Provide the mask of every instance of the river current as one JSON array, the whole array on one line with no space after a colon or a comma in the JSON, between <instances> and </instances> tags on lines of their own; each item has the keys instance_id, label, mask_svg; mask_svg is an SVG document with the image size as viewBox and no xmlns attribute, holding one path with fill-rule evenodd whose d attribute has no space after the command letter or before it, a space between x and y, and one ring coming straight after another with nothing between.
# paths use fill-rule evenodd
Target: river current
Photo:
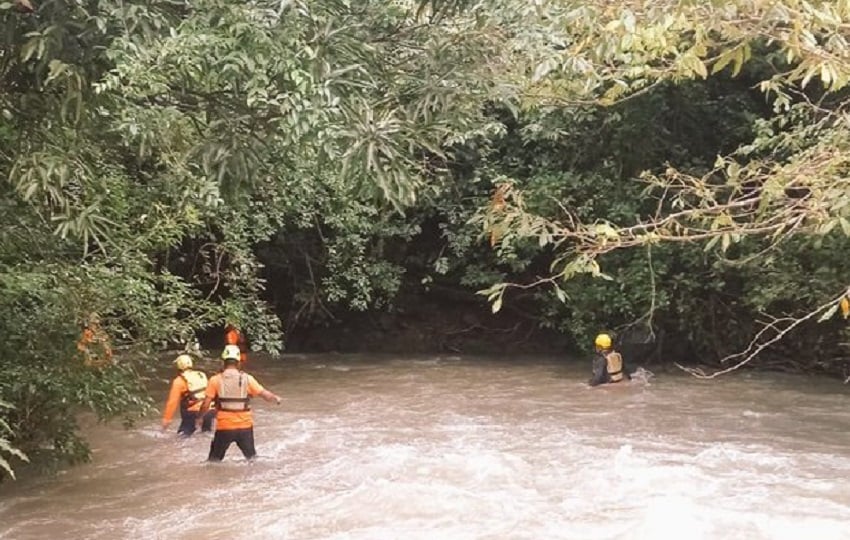
<instances>
[{"instance_id":1,"label":"river current","mask_svg":"<svg viewBox=\"0 0 850 540\"><path fill-rule=\"evenodd\" d=\"M0 538L17 540L53 538L86 539L491 539L850 539L850 391L838 381L811 377L742 373L704 382L680 373L662 373L646 381L590 390L585 384L590 365L535 358L404 357L355 355L287 355L280 359L251 359L249 369L263 385L285 398L281 406L255 401L255 435L259 458L248 464L234 444L221 464L205 463L211 436L202 433L185 440L161 431L156 416L127 431L117 424L87 426L94 460L53 477L21 480L0 486ZM168 390L164 380L156 395L161 405Z\"/></svg>"}]
</instances>

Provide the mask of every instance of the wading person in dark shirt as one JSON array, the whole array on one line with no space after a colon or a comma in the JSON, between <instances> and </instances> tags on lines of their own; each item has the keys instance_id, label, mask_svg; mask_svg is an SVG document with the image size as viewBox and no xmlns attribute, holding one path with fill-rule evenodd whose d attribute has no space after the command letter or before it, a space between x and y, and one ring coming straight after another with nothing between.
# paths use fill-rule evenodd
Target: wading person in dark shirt
<instances>
[{"instance_id":1,"label":"wading person in dark shirt","mask_svg":"<svg viewBox=\"0 0 850 540\"><path fill-rule=\"evenodd\" d=\"M591 386L597 386L603 384L617 383L629 379L628 375L625 371L622 356L613 349L612 340L610 334L599 334L595 339L596 354L592 364L592 375L588 383Z\"/></svg>"}]
</instances>

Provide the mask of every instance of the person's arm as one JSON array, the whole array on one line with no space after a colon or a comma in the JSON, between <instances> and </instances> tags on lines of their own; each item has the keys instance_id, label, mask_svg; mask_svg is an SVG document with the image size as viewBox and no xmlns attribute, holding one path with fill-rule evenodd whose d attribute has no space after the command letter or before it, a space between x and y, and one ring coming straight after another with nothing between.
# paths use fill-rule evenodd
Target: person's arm
<instances>
[{"instance_id":1,"label":"person's arm","mask_svg":"<svg viewBox=\"0 0 850 540\"><path fill-rule=\"evenodd\" d=\"M249 375L249 395L254 396L258 396L269 402L275 401L278 406L281 402L281 398L272 392L266 390L263 386L258 383L254 377Z\"/></svg>"},{"instance_id":2,"label":"person's arm","mask_svg":"<svg viewBox=\"0 0 850 540\"><path fill-rule=\"evenodd\" d=\"M271 402L272 401L279 405L281 402L281 398L275 394L265 389L258 395L267 401Z\"/></svg>"},{"instance_id":3,"label":"person's arm","mask_svg":"<svg viewBox=\"0 0 850 540\"><path fill-rule=\"evenodd\" d=\"M607 362L604 356L597 354L594 358L592 366L592 375L588 383L591 386L596 386L605 383L607 374Z\"/></svg>"},{"instance_id":4,"label":"person's arm","mask_svg":"<svg viewBox=\"0 0 850 540\"><path fill-rule=\"evenodd\" d=\"M212 400L209 396L207 396L202 403L199 410L199 415L202 415L206 413L210 408Z\"/></svg>"},{"instance_id":5,"label":"person's arm","mask_svg":"<svg viewBox=\"0 0 850 540\"><path fill-rule=\"evenodd\" d=\"M172 418L178 409L185 385L183 379L180 377L176 377L172 382L169 394L164 411L162 419L162 428L167 430Z\"/></svg>"},{"instance_id":6,"label":"person's arm","mask_svg":"<svg viewBox=\"0 0 850 540\"><path fill-rule=\"evenodd\" d=\"M214 384L212 377L208 383L207 387L205 391L205 398L202 403L200 407L198 415L198 419L201 419L204 415L209 409L213 400L214 400L217 395L217 388Z\"/></svg>"}]
</instances>

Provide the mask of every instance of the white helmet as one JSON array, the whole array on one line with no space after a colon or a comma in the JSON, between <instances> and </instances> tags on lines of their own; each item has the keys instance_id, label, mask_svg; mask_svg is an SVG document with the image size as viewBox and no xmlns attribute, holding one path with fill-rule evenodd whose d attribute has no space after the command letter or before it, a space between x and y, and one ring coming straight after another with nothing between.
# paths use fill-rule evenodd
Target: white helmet
<instances>
[{"instance_id":1,"label":"white helmet","mask_svg":"<svg viewBox=\"0 0 850 540\"><path fill-rule=\"evenodd\" d=\"M174 360L174 364L175 364L178 370L182 371L193 367L193 361L190 355L186 354L181 354Z\"/></svg>"},{"instance_id":2,"label":"white helmet","mask_svg":"<svg viewBox=\"0 0 850 540\"><path fill-rule=\"evenodd\" d=\"M220 357L224 360L237 360L237 361L241 359L241 351L238 345L226 345Z\"/></svg>"}]
</instances>

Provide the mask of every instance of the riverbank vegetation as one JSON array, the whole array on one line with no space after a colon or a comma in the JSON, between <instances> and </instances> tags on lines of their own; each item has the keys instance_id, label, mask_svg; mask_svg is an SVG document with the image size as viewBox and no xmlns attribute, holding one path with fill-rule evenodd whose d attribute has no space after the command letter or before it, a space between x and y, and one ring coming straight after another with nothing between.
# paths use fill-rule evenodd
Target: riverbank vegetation
<instances>
[{"instance_id":1,"label":"riverbank vegetation","mask_svg":"<svg viewBox=\"0 0 850 540\"><path fill-rule=\"evenodd\" d=\"M501 339L527 343L536 330L564 337L557 347L583 350L601 327L616 331L624 348L639 346L658 361L709 364L726 371L742 364L849 376L850 335L839 304L848 291L847 254L850 250L850 100L850 1L738 0L724 2L556 1L244 1L0 1L0 323L7 352L0 361L0 467L8 471L25 454L46 459L83 459L87 450L75 431L74 412L84 406L104 418L140 416L149 405L143 380L154 351L216 333L227 320L241 326L255 348L276 352L314 327L333 335L357 312L380 318L386 332L424 303L467 312L456 320L487 341L487 314L524 321L521 341L508 326ZM93 355L79 338L87 323L113 352Z\"/></svg>"}]
</instances>

